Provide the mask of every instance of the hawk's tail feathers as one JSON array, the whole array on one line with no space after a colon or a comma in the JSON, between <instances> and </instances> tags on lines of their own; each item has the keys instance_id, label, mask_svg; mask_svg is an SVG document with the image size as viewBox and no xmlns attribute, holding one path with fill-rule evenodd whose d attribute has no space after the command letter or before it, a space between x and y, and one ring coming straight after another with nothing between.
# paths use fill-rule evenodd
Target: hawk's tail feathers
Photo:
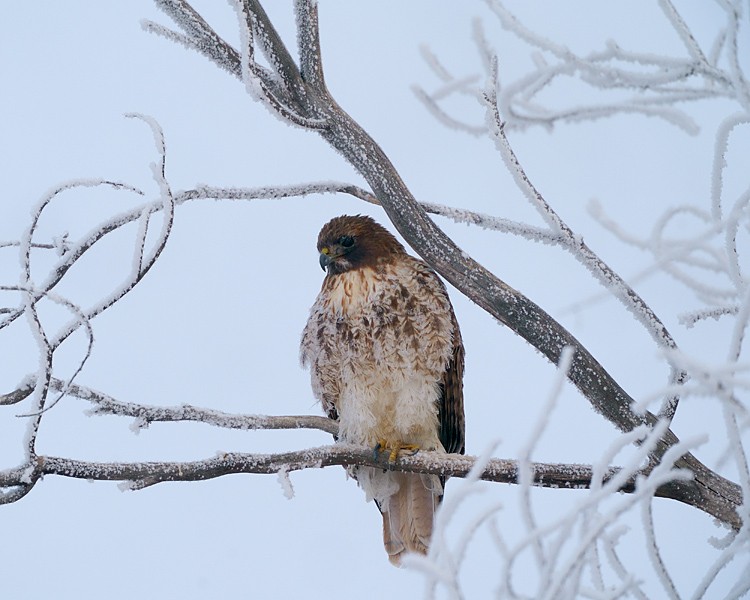
<instances>
[{"instance_id":1,"label":"hawk's tail feathers","mask_svg":"<svg viewBox=\"0 0 750 600\"><path fill-rule=\"evenodd\" d=\"M443 489L438 477L433 475L425 475L396 472L382 474L394 479L399 489L379 505L383 518L383 528L384 546L392 564L400 566L403 552L413 552L426 554L430 541L435 513L442 497Z\"/></svg>"}]
</instances>

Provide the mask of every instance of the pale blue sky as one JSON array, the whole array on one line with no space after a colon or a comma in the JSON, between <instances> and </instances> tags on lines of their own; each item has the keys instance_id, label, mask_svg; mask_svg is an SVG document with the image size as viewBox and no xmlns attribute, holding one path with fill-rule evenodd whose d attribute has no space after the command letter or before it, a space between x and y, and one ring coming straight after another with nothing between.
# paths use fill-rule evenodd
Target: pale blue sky
<instances>
[{"instance_id":1,"label":"pale blue sky","mask_svg":"<svg viewBox=\"0 0 750 600\"><path fill-rule=\"evenodd\" d=\"M82 176L126 181L157 196L148 165L157 158L147 126L122 115L136 111L157 118L167 138L167 176L174 191L202 184L230 187L337 180L362 184L361 178L316 135L286 126L247 96L242 85L199 55L141 30L140 18L170 24L147 0L106 3L80 0L73 3L6 3L1 47L0 139L4 140L0 241L18 239L38 198L58 183ZM379 514L340 468L291 474L296 498L287 501L275 476L234 476L203 483L158 485L144 491L121 493L113 483L92 483L49 477L20 502L0 508L0 558L7 597L149 598L422 597L421 576L391 567L382 548ZM322 279L314 246L319 227L335 214L367 213L386 225L385 213L352 197L314 197L246 202L198 201L178 208L170 242L151 273L122 301L94 321L95 351L77 381L124 401L163 405L190 404L234 412L269 414L320 414L298 360L299 336ZM471 18L481 16L500 55L500 79L507 83L529 70L529 49L500 28L482 2L320 2L324 70L334 98L380 143L416 197L542 225L540 219L524 201L490 141L443 129L426 113L409 88L415 82L429 90L439 84L420 59L418 45L425 42L457 76L481 68L471 38ZM707 206L714 131L729 105L717 102L685 107L704 129L695 138L660 120L630 114L596 122L510 132L509 138L533 182L566 221L626 279L646 265L647 256L617 242L588 216L585 207L594 196L623 227L645 234L665 207L687 202ZM461 247L568 327L636 399L666 384L668 372L646 332L612 299L570 312L575 302L601 291L584 268L559 250L436 218ZM451 289L467 350L466 382L467 453L477 454L499 437L497 456L514 459L527 440L555 377L554 368L531 347ZM217 430L202 424L157 424L135 436L127 418L85 416L86 402L67 398L44 417L37 447L41 453L92 460L194 460L222 451L272 452L331 443L321 432L242 432ZM508 3L530 26L579 52L601 49L610 37L627 49L684 56L684 48L654 3ZM596 462L619 435L568 385L532 458L545 462ZM705 540L721 533L708 516L674 502L657 501L654 508L668 566L680 590L692 590L716 553ZM58 292L85 305L109 292L130 266L134 228L119 233L69 273ZM673 315L701 305L672 282L651 279L637 287L685 349L708 361L725 352L723 323L686 331ZM40 235L82 235L99 221L142 201L121 192L77 190L59 196L40 225ZM39 363L25 322L0 332L0 393L8 391ZM682 438L707 432L715 437L698 456L712 464L722 449L722 425L715 403L695 401L681 405L674 431ZM497 521L511 539L522 534L514 486L491 485L458 516L464 524L479 507L498 501L505 506ZM487 597L495 584L490 539L482 533L470 550L466 578L472 598ZM23 407L0 407L0 470L20 461ZM227 38L237 39L234 13L226 3L204 1L193 4ZM718 10L678 5L704 47L717 27ZM541 490L532 495L542 515L579 501L582 493ZM623 541L624 551L656 591L638 532ZM291 2L266 3L285 40L293 42ZM16 252L0 248L0 280L4 286L18 281ZM68 374L84 348L83 339L72 338L55 365ZM481 111L467 103L467 120L482 122ZM624 520L637 532L641 519L637 512ZM62 316L51 309L46 317L52 330ZM581 86L559 92L577 99Z\"/></svg>"}]
</instances>

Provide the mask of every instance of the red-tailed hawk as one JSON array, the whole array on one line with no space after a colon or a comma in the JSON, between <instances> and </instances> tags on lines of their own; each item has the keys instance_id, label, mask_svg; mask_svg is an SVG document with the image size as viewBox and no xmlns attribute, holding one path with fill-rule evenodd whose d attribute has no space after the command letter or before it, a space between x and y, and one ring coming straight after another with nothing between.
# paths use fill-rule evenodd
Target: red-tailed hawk
<instances>
[{"instance_id":1,"label":"red-tailed hawk","mask_svg":"<svg viewBox=\"0 0 750 600\"><path fill-rule=\"evenodd\" d=\"M458 325L443 282L424 262L407 254L395 237L368 216L340 216L327 223L319 234L317 247L320 252L320 266L328 271L303 333L300 352L303 366L310 367L313 391L330 418L339 420L339 441L392 451L403 447L453 453L464 453L464 417L462 387L464 352ZM392 563L399 565L404 551L425 553L430 540L435 511L443 495L443 479L433 475L412 474L362 467L349 469L369 499L374 499L383 516L384 545Z\"/></svg>"}]
</instances>

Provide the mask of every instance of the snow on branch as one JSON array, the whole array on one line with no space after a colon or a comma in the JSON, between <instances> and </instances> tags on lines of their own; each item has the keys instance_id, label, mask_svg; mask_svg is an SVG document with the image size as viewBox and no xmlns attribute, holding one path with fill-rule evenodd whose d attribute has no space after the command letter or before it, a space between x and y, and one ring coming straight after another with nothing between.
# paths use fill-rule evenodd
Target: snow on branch
<instances>
[{"instance_id":1,"label":"snow on branch","mask_svg":"<svg viewBox=\"0 0 750 600\"><path fill-rule=\"evenodd\" d=\"M211 409L200 408L185 404L178 407L153 406L119 401L104 393L76 384L69 384L53 377L50 382L52 389L63 391L69 395L93 403L94 407L85 413L91 416L116 415L135 418L134 431L147 427L154 422L193 421L224 428L245 430L268 429L318 429L336 436L338 431L337 423L326 417L308 415L300 416L274 416L233 414Z\"/></svg>"},{"instance_id":2,"label":"snow on branch","mask_svg":"<svg viewBox=\"0 0 750 600\"><path fill-rule=\"evenodd\" d=\"M577 55L567 47L534 33L524 25L498 0L485 0L487 4L497 17L504 28L537 49L547 59L535 61L536 70L504 87L499 94L498 103L509 128L523 127L535 124L550 126L559 121L589 120L623 112L637 112L663 118L690 133L697 133L697 126L685 113L672 107L678 101L693 101L708 98L730 97L737 98L745 93L739 87L729 85L733 79L732 74L709 62L686 24L669 0L661 0L659 4L672 27L685 45L687 57L669 57L625 51L613 41L607 42L606 49L583 56ZM604 104L564 108L545 106L535 101L539 92L555 83L560 77L575 77L599 90L632 90L636 93L627 100ZM627 70L616 65L629 62L638 68Z\"/></svg>"},{"instance_id":3,"label":"snow on branch","mask_svg":"<svg viewBox=\"0 0 750 600\"><path fill-rule=\"evenodd\" d=\"M179 0L155 0L156 5L173 19L176 24L186 33L182 34L170 30L158 24L148 20L142 20L141 24L145 31L151 32L181 44L190 49L198 51L226 71L239 77L240 67L239 53L233 48L224 42L212 29L208 28L202 17L186 2Z\"/></svg>"},{"instance_id":4,"label":"snow on branch","mask_svg":"<svg viewBox=\"0 0 750 600\"><path fill-rule=\"evenodd\" d=\"M417 473L426 473L449 477L468 477L478 459L470 456L423 451L413 455L402 451L394 463L389 463L386 453L376 454L369 448L345 444L335 445L276 454L219 453L214 457L202 460L183 462L161 462L105 463L36 455L28 465L0 472L0 487L8 488L32 485L45 475L55 475L88 480L129 482L128 489L137 489L168 481L198 481L239 473L274 474L283 469L290 472L304 469L354 465L367 466ZM634 493L639 487L633 475L623 477L620 468L614 467L595 475L590 466L574 464L528 463L532 473L532 486L572 489L589 489L592 485L592 477L603 476L605 485L611 481L621 492ZM488 481L507 483L519 483L518 461L483 457L476 478ZM677 485L684 476L676 472L668 477L659 479L658 485L654 486L656 495L675 499L693 504L687 494L680 494ZM266 417L271 421L276 417Z\"/></svg>"},{"instance_id":5,"label":"snow on branch","mask_svg":"<svg viewBox=\"0 0 750 600\"><path fill-rule=\"evenodd\" d=\"M740 65L738 37L740 26L746 26L744 2L724 0L718 3L726 15L727 27L718 31L708 52L703 50L688 25L669 0L659 0L659 6L685 48L686 56L666 57L624 49L612 40L601 50L582 55L536 33L522 23L498 0L485 0L504 28L533 47L533 70L515 81L500 86L498 58L486 40L480 20L475 21L473 35L486 83L472 89L486 115L486 134L494 141L523 196L538 210L550 234L592 272L609 293L616 295L652 335L671 369L669 384L634 406L640 412L652 401L661 401L660 424L653 426L656 432L675 415L678 397L716 398L724 414L729 441L725 455L733 458L742 483L740 496L747 499L750 479L747 457L740 434L750 426L747 404L747 363L740 362L746 330L750 324L750 295L741 244L750 228L750 185L729 199L724 188L730 137L750 123L750 87ZM642 274L665 274L683 284L704 306L679 316L679 322L689 327L708 318L733 318L726 362L712 365L679 352L672 336L638 294L582 243L582 239L566 226L528 180L509 143L506 132L538 124L551 129L555 122L589 120L621 113L637 113L664 118L692 135L699 130L695 122L675 104L712 99L732 100L741 110L726 117L717 130L708 210L696 205L678 204L656 218L651 235L644 238L624 230L596 204L590 212L621 241L652 254L653 261ZM591 531L590 544L584 544L565 572L552 579L555 565L543 541L534 538L525 545L540 567L539 597L553 597L564 592L571 597L582 592L580 575L590 568L594 590L586 588L584 596L615 598L627 593L646 598L617 555L615 543L621 532ZM434 54L423 49L422 56L440 82L432 93L415 86L415 92L429 113L446 126L476 135L481 129L444 109L448 97L470 93L476 74L451 75ZM668 596L679 597L661 559L651 521L650 500L647 492L640 503L653 567ZM569 106L546 101L540 96L565 78L576 78L594 91L586 101ZM451 576L460 562L460 552L439 563L431 562L424 568L433 590L439 581L451 592L460 588ZM725 553L706 575L694 597L702 597L719 572L738 552L747 552L746 526L730 543L732 550ZM517 555L496 530L497 549L508 568L501 578L503 592L509 597L520 596L512 584L513 563ZM671 445L664 453L656 447L648 459L655 472L670 463L681 468L688 466L677 455L677 446ZM583 515L581 524L569 521L549 543L555 548L575 530L602 523L601 514ZM605 588L599 556L603 553L621 580L619 588ZM522 516L532 537L542 535L527 503ZM738 582L731 594L735 598L747 592L749 583ZM738 504L738 518L747 523L746 504ZM598 102L596 94L617 98L612 102Z\"/></svg>"},{"instance_id":6,"label":"snow on branch","mask_svg":"<svg viewBox=\"0 0 750 600\"><path fill-rule=\"evenodd\" d=\"M505 132L511 123L507 116L501 117L501 101L498 96L500 88L497 69L498 60L485 38L480 21L474 21L474 37L483 60L487 81L483 88L476 87L474 93L486 113L486 132L495 143L507 168L513 176L519 188L548 225L548 231L527 225L510 227L506 230L517 234L524 230L526 237L542 241L552 240L562 246L591 271L594 276L623 303L646 328L659 346L675 347L674 340L658 317L631 287L585 244L581 236L574 233L561 219L530 181L514 152ZM505 27L513 28L521 37L560 56L573 60L573 55L566 49L536 36L517 22L517 20L498 2L492 4L493 9L501 16ZM445 83L440 92L429 97L428 107L431 112L435 112L438 100L446 95L446 86L456 83L451 75L440 66L436 58L430 53L423 51L423 55L438 73ZM671 381L680 381L685 375L672 372ZM670 399L668 411L672 414L677 405ZM426 99L426 94L420 90L419 95Z\"/></svg>"},{"instance_id":7,"label":"snow on branch","mask_svg":"<svg viewBox=\"0 0 750 600\"><path fill-rule=\"evenodd\" d=\"M719 128L714 155L711 213L684 204L664 213L655 223L651 239L639 239L609 220L598 206L592 206L592 214L624 242L653 253L654 263L649 272L664 272L696 293L697 297L709 306L690 313L684 322L689 325L708 316L742 315L739 307L746 288L736 241L738 230L748 226L749 187L727 210L722 195L728 140L734 130L750 122L750 111L745 101L750 95L750 87L742 74L737 55L737 36L741 15L738 3L722 3L727 16L728 29L718 33L710 52L704 53L687 24L669 0L658 2L669 24L683 42L687 56L668 57L625 50L611 40L603 50L579 56L565 46L537 34L520 22L499 0L485 0L504 28L534 48L534 70L512 83L500 86L498 70L499 59L485 37L481 20L474 20L473 35L485 79L483 86L469 84L479 79L476 75L453 76L432 52L423 48L422 57L441 82L432 94L417 86L414 91L430 113L447 126L477 134L479 129L444 111L440 104L451 95L472 93L486 112L485 132L495 143L519 188L548 225L548 231L541 230L538 240L550 235L586 267L605 288L625 305L661 348L677 348L670 332L642 298L565 224L527 178L507 138L506 131L537 123L550 127L557 121L577 121L633 111L662 117L693 134L698 130L694 122L673 106L679 102L723 98L737 101L742 110L726 118ZM576 77L596 90L632 90L636 95L613 103L559 108L540 104L536 96L561 77ZM690 238L676 240L665 236L668 225L687 214L703 222L703 229ZM678 395L665 396L659 416L672 418L677 407ZM669 387L677 392L688 373L671 370ZM726 276L726 286L708 284L716 273ZM740 340L747 322L743 320L734 338ZM517 234L521 228L513 227L508 230ZM727 69L719 63L723 55Z\"/></svg>"},{"instance_id":8,"label":"snow on branch","mask_svg":"<svg viewBox=\"0 0 750 600\"><path fill-rule=\"evenodd\" d=\"M538 570L532 586L538 590L537 598L580 597L588 586L586 569L602 588L602 594L593 597L619 597L606 595L601 560L603 554L614 564L620 591L631 589L637 597L642 597L635 581L631 580L617 557L616 544L623 532L619 520L623 514L649 503L655 495L660 495L666 483L690 479L691 473L674 469L675 459L690 446L682 441L681 448L673 448L658 467L649 473L640 472L640 465L660 436L660 432L643 429L622 435L608 451L607 456L611 457L638 438L645 446L621 468L614 472L602 463L593 466L591 485L573 506L552 513L548 510L535 513L527 495L522 504L520 518L530 521L526 534L513 544L504 541L500 526L492 527L498 558L501 590L504 597L519 597L515 584L523 585L525 581L516 581L516 570L521 571L527 584L529 571ZM464 481L456 485L438 516L437 537L426 557L414 557L408 564L425 574L427 588L433 597L436 588L443 586L448 590L460 590L460 567L480 521L494 523L496 519L508 519L504 507L494 504L478 510L470 526L465 527L465 535L451 546L442 533L459 512L461 504L482 490L476 484L482 477L483 461L494 462L489 457L490 448L478 461L475 468ZM534 480L535 463L528 463L530 475L525 486L537 485ZM628 495L616 497L612 495L627 480ZM519 460L519 483L523 486L521 468ZM522 570L518 566L518 562L525 559L526 564ZM529 565L529 553L534 557L533 566Z\"/></svg>"},{"instance_id":9,"label":"snow on branch","mask_svg":"<svg viewBox=\"0 0 750 600\"><path fill-rule=\"evenodd\" d=\"M245 200L260 199L279 199L289 197L302 197L314 194L328 194L345 193L372 204L380 206L380 202L373 193L352 184L333 181L314 182L292 185L267 186L254 188L221 188L203 185L198 186L193 190L184 191L177 194L176 199L177 204L196 199ZM457 223L476 225L485 229L514 234L527 239L553 245L563 243L561 237L541 228L510 220L496 217L486 214L430 202L419 202L420 206L428 213L446 217Z\"/></svg>"}]
</instances>

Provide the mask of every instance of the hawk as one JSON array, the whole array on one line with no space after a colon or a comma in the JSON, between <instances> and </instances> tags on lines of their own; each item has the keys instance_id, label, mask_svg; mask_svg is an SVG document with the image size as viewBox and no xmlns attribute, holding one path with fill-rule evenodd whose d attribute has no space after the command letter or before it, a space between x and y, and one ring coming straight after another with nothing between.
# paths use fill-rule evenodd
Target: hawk
<instances>
[{"instance_id":1,"label":"hawk","mask_svg":"<svg viewBox=\"0 0 750 600\"><path fill-rule=\"evenodd\" d=\"M410 256L391 233L367 216L340 216L328 222L320 232L317 245L321 266L327 273L302 335L300 351L302 365L310 369L313 392L330 418L339 421L338 441L388 450L393 461L401 448L464 454L464 418L462 384L465 354L459 329L445 286L432 269L419 259ZM349 472L382 512L384 545L392 563L399 566L403 552L426 553L431 536L434 514L443 495L444 479L434 475L405 473L365 467L352 467Z\"/></svg>"}]
</instances>

